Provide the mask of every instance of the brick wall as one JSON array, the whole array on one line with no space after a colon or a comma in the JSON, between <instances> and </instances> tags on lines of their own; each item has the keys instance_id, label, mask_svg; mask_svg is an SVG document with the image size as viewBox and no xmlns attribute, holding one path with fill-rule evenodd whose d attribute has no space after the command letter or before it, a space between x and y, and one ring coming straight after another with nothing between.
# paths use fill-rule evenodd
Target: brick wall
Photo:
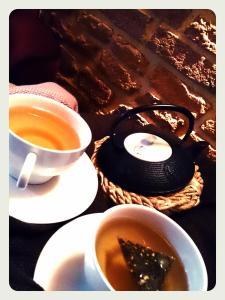
<instances>
[{"instance_id":1,"label":"brick wall","mask_svg":"<svg viewBox=\"0 0 225 300\"><path fill-rule=\"evenodd\" d=\"M98 113L107 113L121 104L132 106L157 103L170 103L184 106L192 112L196 119L192 139L197 140L204 139L210 143L208 154L210 158L215 159L216 128L215 103L216 75L216 37L215 16L211 10L148 10L47 10L41 11L41 16L46 24L51 28L60 44L61 50L61 66L57 76L57 81L76 96L79 104L80 111L92 111ZM155 111L150 117L153 123L171 130L178 134L182 134L186 127L186 123L181 114Z\"/></svg>"}]
</instances>

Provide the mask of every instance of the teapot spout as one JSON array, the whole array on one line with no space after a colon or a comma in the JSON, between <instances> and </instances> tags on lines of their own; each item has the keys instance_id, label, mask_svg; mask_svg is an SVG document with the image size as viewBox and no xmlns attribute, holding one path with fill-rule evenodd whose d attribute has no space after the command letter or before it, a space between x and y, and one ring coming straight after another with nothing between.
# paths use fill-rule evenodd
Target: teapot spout
<instances>
[{"instance_id":1,"label":"teapot spout","mask_svg":"<svg viewBox=\"0 0 225 300\"><path fill-rule=\"evenodd\" d=\"M201 141L194 143L186 148L188 149L186 150L190 151L191 156L192 154L193 160L196 160L202 152L204 150L209 146L209 143L205 141Z\"/></svg>"}]
</instances>

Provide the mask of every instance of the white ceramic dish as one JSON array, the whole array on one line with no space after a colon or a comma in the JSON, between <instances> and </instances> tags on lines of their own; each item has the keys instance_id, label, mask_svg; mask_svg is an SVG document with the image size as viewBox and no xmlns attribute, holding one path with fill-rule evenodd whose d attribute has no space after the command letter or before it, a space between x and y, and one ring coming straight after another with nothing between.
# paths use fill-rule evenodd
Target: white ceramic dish
<instances>
[{"instance_id":1,"label":"white ceramic dish","mask_svg":"<svg viewBox=\"0 0 225 300\"><path fill-rule=\"evenodd\" d=\"M26 189L28 183L33 184L41 184L46 182L54 176L60 175L66 170L72 167L77 160L82 156L91 141L92 135L91 130L86 122L78 113L59 102L45 97L31 94L14 94L9 96L9 108L14 109L20 107L25 107L29 109L39 109L45 112L50 113L65 122L78 137L80 146L71 145L72 149L63 150L55 149L51 149L51 146L59 148L58 146L53 133L48 132L48 129L39 127L38 122L39 116L32 120L36 125L33 124L33 129L37 130L39 138L41 137L42 142L47 142L47 148L30 142L15 133L12 129L13 127L18 134L17 130L28 133L27 139L31 138L29 126L27 127L22 124L20 118L18 120L14 113L10 115L9 142L9 172L12 177L17 178L17 186L23 189ZM66 134L61 126L57 128L56 125L55 132L56 130L59 138ZM51 135L51 139L45 137L41 132L43 130L47 131L47 133ZM69 139L73 137L70 133L67 138ZM16 130L14 126L19 126ZM34 112L31 114L36 115ZM61 138L59 142L62 142Z\"/></svg>"},{"instance_id":2,"label":"white ceramic dish","mask_svg":"<svg viewBox=\"0 0 225 300\"><path fill-rule=\"evenodd\" d=\"M103 213L85 215L69 222L58 230L48 241L44 247L39 257L36 265L33 280L47 291L89 291L98 290L97 287L98 280L95 280L95 270L88 260L88 252L93 250L91 246L94 232L110 213L117 211L116 207ZM207 275L205 266L201 256L197 248L189 254L185 253L185 249L191 246L196 247L187 235L186 233L182 233L186 236L186 240L178 238L177 243L182 242L181 248L184 249L184 253L181 253L187 274L190 290L203 291L207 290ZM152 221L156 221L156 226L159 226L159 218L155 217ZM176 235L172 229L172 239L176 241ZM150 213L158 215L158 213L149 209ZM125 206L121 206L121 211L127 209ZM193 262L191 268L188 264ZM135 207L131 210L135 212ZM172 220L168 223L174 223ZM167 218L165 215L163 218ZM129 210L129 205L127 205Z\"/></svg>"},{"instance_id":3,"label":"white ceramic dish","mask_svg":"<svg viewBox=\"0 0 225 300\"><path fill-rule=\"evenodd\" d=\"M64 221L79 215L89 207L93 201L96 195L98 187L98 180L96 171L89 157L84 153L81 158L77 161L73 167L67 170L61 175L52 179L46 183L38 185L28 185L25 191L16 187L16 182L13 178L9 177L9 215L27 223L46 224Z\"/></svg>"},{"instance_id":4,"label":"white ceramic dish","mask_svg":"<svg viewBox=\"0 0 225 300\"><path fill-rule=\"evenodd\" d=\"M38 259L34 274L34 281L40 285L44 290L51 291L77 291L92 290L85 278L84 273L84 252L90 238L90 229L98 223L102 214L98 213L80 217L70 222L59 229L48 241L44 247Z\"/></svg>"},{"instance_id":5,"label":"white ceramic dish","mask_svg":"<svg viewBox=\"0 0 225 300\"><path fill-rule=\"evenodd\" d=\"M103 264L102 263L103 268L100 266L96 251L97 247L96 248L98 234L106 224L112 220L123 218L125 220L127 218L150 228L163 238L174 248L182 263L186 277L188 291L207 291L208 277L206 267L203 259L199 250L189 235L174 221L163 213L156 210L156 209L137 204L127 204L125 205L118 205L108 209L103 213L99 223L94 227L90 236L89 244L86 248L85 260L84 264L85 268L84 272L89 281L89 285L98 290L104 291L106 290L115 291L115 290L105 275L103 270L107 270L107 258ZM110 247L105 251L113 251L114 244L109 242ZM145 240L144 239L140 242L144 244ZM120 234L118 230L118 235Z\"/></svg>"}]
</instances>

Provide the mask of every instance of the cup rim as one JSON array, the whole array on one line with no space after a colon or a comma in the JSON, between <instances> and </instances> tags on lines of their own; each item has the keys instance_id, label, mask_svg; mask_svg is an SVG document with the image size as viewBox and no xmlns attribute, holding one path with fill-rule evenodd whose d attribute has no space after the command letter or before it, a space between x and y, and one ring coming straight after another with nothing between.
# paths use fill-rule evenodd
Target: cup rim
<instances>
[{"instance_id":1,"label":"cup rim","mask_svg":"<svg viewBox=\"0 0 225 300\"><path fill-rule=\"evenodd\" d=\"M206 266L202 256L198 248L195 243L185 230L177 223L172 219L166 215L159 211L154 208L148 207L143 206L138 204L124 204L120 205L114 206L108 209L104 212L103 211L102 217L99 221L96 227L92 244L92 247L94 247L94 253L93 257L95 266L101 277L104 282L109 289L113 291L116 291L112 286L105 275L100 266L96 253L96 239L102 223L107 217L109 215L113 212L119 210L134 209L143 210L147 212L149 212L158 216L163 219L177 230L180 232L180 233L191 246L193 249L195 253L198 258L200 268L202 275L203 280L202 280L200 288L195 291L207 291L208 283L208 276ZM192 291L191 289L187 289L187 291ZM176 254L179 256L179 253Z\"/></svg>"},{"instance_id":2,"label":"cup rim","mask_svg":"<svg viewBox=\"0 0 225 300\"><path fill-rule=\"evenodd\" d=\"M86 121L81 117L79 113L68 107L66 105L51 98L40 95L38 95L30 93L18 93L14 94L9 94L9 99L12 97L25 97L33 99L34 96L38 99L42 99L42 101L45 101L62 108L68 112L69 114L73 114L84 124L87 129L89 137L88 136L89 143L86 144L88 145L82 145L84 146L78 148L66 150L62 150L52 149L40 146L30 142L22 138L14 132L9 128L9 133L15 138L26 144L27 146L31 147L36 148L45 152L49 152L57 154L69 154L78 153L83 151L87 148L90 143L92 139L92 133L90 128Z\"/></svg>"}]
</instances>

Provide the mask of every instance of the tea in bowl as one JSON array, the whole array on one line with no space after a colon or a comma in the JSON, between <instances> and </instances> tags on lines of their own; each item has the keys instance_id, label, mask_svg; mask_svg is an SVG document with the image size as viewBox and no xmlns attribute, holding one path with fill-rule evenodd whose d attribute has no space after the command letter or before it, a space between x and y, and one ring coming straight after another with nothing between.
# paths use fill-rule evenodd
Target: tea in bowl
<instances>
[{"instance_id":1,"label":"tea in bowl","mask_svg":"<svg viewBox=\"0 0 225 300\"><path fill-rule=\"evenodd\" d=\"M40 184L46 182L54 176L60 175L65 170L73 166L91 142L91 131L88 125L82 117L77 113L63 104L42 96L27 94L15 94L9 96L9 174L17 180L17 186L21 188L26 188L27 184Z\"/></svg>"},{"instance_id":2,"label":"tea in bowl","mask_svg":"<svg viewBox=\"0 0 225 300\"><path fill-rule=\"evenodd\" d=\"M170 218L157 210L135 204L117 205L103 213L101 218L92 233L92 237L85 253L85 264L84 264L86 279L95 290L125 291L138 290L154 291L158 290L165 291L203 291L207 290L207 274L205 265L201 255L198 249L192 240L184 230Z\"/></svg>"}]
</instances>

